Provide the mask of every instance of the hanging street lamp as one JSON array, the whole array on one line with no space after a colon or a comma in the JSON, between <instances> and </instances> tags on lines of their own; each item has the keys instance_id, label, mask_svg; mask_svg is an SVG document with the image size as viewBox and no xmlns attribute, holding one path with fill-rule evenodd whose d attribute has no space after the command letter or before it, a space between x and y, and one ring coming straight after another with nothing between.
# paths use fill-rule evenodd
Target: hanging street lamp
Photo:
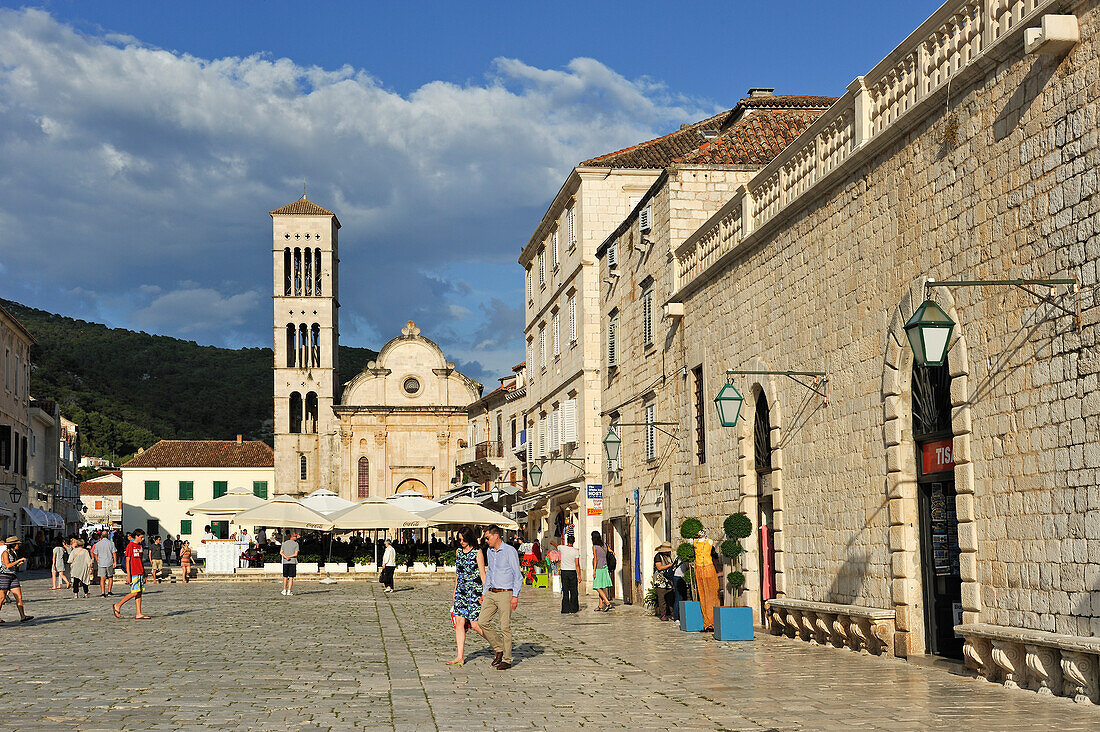
<instances>
[{"instance_id":1,"label":"hanging street lamp","mask_svg":"<svg viewBox=\"0 0 1100 732\"><path fill-rule=\"evenodd\" d=\"M9 493L9 497L12 503L15 504L19 503L21 501L23 494L17 485L12 484L12 487Z\"/></svg>"},{"instance_id":2,"label":"hanging street lamp","mask_svg":"<svg viewBox=\"0 0 1100 732\"><path fill-rule=\"evenodd\" d=\"M542 469L537 465L532 465L528 471L528 476L532 487L537 488L539 487L543 473Z\"/></svg>"},{"instance_id":3,"label":"hanging street lamp","mask_svg":"<svg viewBox=\"0 0 1100 732\"><path fill-rule=\"evenodd\" d=\"M615 462L619 460L621 451L621 439L617 433L613 425L609 430L603 442L607 458L610 462Z\"/></svg>"},{"instance_id":4,"label":"hanging street lamp","mask_svg":"<svg viewBox=\"0 0 1100 732\"><path fill-rule=\"evenodd\" d=\"M733 384L727 383L722 388L714 400L718 413L720 424L724 427L733 427L737 424L740 414L743 401L743 397Z\"/></svg>"},{"instance_id":5,"label":"hanging street lamp","mask_svg":"<svg viewBox=\"0 0 1100 732\"><path fill-rule=\"evenodd\" d=\"M925 300L903 327L918 365L925 366L942 366L946 360L949 342L956 323L933 301Z\"/></svg>"}]
</instances>

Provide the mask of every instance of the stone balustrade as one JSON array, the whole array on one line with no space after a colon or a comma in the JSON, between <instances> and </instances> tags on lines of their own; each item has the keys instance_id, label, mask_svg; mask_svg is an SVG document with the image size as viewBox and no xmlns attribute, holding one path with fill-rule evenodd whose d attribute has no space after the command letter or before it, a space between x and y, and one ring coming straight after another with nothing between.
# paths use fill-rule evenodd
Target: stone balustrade
<instances>
[{"instance_id":1,"label":"stone balustrade","mask_svg":"<svg viewBox=\"0 0 1100 732\"><path fill-rule=\"evenodd\" d=\"M1003 683L1006 688L1031 689L1042 695L1066 696L1080 703L1100 704L1100 638L1065 635L1041 631L977 623L956 626L956 632L964 637L964 655L966 664L986 680Z\"/></svg>"},{"instance_id":2,"label":"stone balustrade","mask_svg":"<svg viewBox=\"0 0 1100 732\"><path fill-rule=\"evenodd\" d=\"M932 101L952 80L961 85L983 58L1008 47L1011 38L1021 43L1024 28L1036 25L1043 12L1057 12L1065 3L1061 0L957 0L945 3L892 52L865 75L852 82L846 93L727 203L675 250L677 286L685 289L721 261L786 208L815 189L823 181L840 177L837 173L857 163L855 153L877 139L894 138L920 119L918 109L927 111Z\"/></svg>"},{"instance_id":3,"label":"stone balustrade","mask_svg":"<svg viewBox=\"0 0 1100 732\"><path fill-rule=\"evenodd\" d=\"M895 628L895 611L861 606L781 598L766 601L768 626L771 634L803 639L815 645L828 645L838 648L847 647L852 650L872 654L893 656L893 640Z\"/></svg>"}]
</instances>

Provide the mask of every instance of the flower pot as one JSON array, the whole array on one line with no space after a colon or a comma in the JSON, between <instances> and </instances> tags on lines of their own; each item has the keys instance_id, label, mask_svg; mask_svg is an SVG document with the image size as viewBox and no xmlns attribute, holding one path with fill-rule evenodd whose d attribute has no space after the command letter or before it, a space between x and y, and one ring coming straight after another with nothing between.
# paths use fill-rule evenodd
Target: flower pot
<instances>
[{"instance_id":1,"label":"flower pot","mask_svg":"<svg viewBox=\"0 0 1100 732\"><path fill-rule=\"evenodd\" d=\"M307 574L317 574L319 571L319 563L315 562L299 562L296 570L298 575Z\"/></svg>"},{"instance_id":2,"label":"flower pot","mask_svg":"<svg viewBox=\"0 0 1100 732\"><path fill-rule=\"evenodd\" d=\"M714 636L716 640L727 641L753 641L753 616L752 609L748 607L714 607Z\"/></svg>"},{"instance_id":3,"label":"flower pot","mask_svg":"<svg viewBox=\"0 0 1100 732\"><path fill-rule=\"evenodd\" d=\"M549 587L549 574L535 574L534 579L533 586L536 588L543 588L545 589Z\"/></svg>"},{"instance_id":4,"label":"flower pot","mask_svg":"<svg viewBox=\"0 0 1100 732\"><path fill-rule=\"evenodd\" d=\"M558 595L562 594L561 578L560 574L552 574L551 577L551 588L553 593Z\"/></svg>"},{"instance_id":5,"label":"flower pot","mask_svg":"<svg viewBox=\"0 0 1100 732\"><path fill-rule=\"evenodd\" d=\"M338 573L348 573L348 565L345 563L338 563L326 562L324 565L324 571L329 574Z\"/></svg>"},{"instance_id":6,"label":"flower pot","mask_svg":"<svg viewBox=\"0 0 1100 732\"><path fill-rule=\"evenodd\" d=\"M352 570L356 573L369 573L378 571L377 567L373 564L355 564Z\"/></svg>"},{"instance_id":7,"label":"flower pot","mask_svg":"<svg viewBox=\"0 0 1100 732\"><path fill-rule=\"evenodd\" d=\"M282 562L265 562L263 565L263 574L282 574Z\"/></svg>"},{"instance_id":8,"label":"flower pot","mask_svg":"<svg viewBox=\"0 0 1100 732\"><path fill-rule=\"evenodd\" d=\"M704 630L703 619L700 602L696 601L681 601L678 605L680 621L680 630L687 632L700 632Z\"/></svg>"}]
</instances>

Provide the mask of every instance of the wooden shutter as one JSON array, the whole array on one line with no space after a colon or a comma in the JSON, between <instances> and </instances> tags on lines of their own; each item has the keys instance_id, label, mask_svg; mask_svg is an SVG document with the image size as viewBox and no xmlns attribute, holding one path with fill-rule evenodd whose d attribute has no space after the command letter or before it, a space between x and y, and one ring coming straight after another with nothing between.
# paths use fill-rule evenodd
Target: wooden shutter
<instances>
[{"instance_id":1,"label":"wooden shutter","mask_svg":"<svg viewBox=\"0 0 1100 732\"><path fill-rule=\"evenodd\" d=\"M145 496L145 500L159 500L159 481L144 481Z\"/></svg>"},{"instance_id":2,"label":"wooden shutter","mask_svg":"<svg viewBox=\"0 0 1100 732\"><path fill-rule=\"evenodd\" d=\"M216 498L227 494L228 487L227 486L227 481L213 481L213 497Z\"/></svg>"},{"instance_id":3,"label":"wooden shutter","mask_svg":"<svg viewBox=\"0 0 1100 732\"><path fill-rule=\"evenodd\" d=\"M193 485L193 481L179 481L179 500L193 500L194 496Z\"/></svg>"},{"instance_id":4,"label":"wooden shutter","mask_svg":"<svg viewBox=\"0 0 1100 732\"><path fill-rule=\"evenodd\" d=\"M607 337L607 363L609 367L617 366L617 336L618 316L614 315L608 320Z\"/></svg>"},{"instance_id":5,"label":"wooden shutter","mask_svg":"<svg viewBox=\"0 0 1100 732\"><path fill-rule=\"evenodd\" d=\"M654 424L656 421L656 408L655 404L648 404L645 408L645 455L647 460L652 460L656 458L656 431Z\"/></svg>"},{"instance_id":6,"label":"wooden shutter","mask_svg":"<svg viewBox=\"0 0 1100 732\"><path fill-rule=\"evenodd\" d=\"M568 444L576 444L578 440L576 399L570 399L563 402L561 410L562 432L562 442Z\"/></svg>"},{"instance_id":7,"label":"wooden shutter","mask_svg":"<svg viewBox=\"0 0 1100 732\"><path fill-rule=\"evenodd\" d=\"M253 492L255 496L265 499L268 499L268 485L267 481L253 481Z\"/></svg>"},{"instance_id":8,"label":"wooden shutter","mask_svg":"<svg viewBox=\"0 0 1100 732\"><path fill-rule=\"evenodd\" d=\"M575 295L570 295L568 299L567 306L568 336L570 344L577 340L576 320L576 300Z\"/></svg>"}]
</instances>

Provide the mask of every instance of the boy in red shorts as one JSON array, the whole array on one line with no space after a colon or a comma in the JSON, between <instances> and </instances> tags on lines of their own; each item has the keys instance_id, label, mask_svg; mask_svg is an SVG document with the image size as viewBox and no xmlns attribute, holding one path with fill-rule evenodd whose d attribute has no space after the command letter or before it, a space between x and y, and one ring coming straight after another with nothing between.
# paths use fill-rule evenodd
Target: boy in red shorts
<instances>
[{"instance_id":1,"label":"boy in red shorts","mask_svg":"<svg viewBox=\"0 0 1100 732\"><path fill-rule=\"evenodd\" d=\"M145 532L137 528L133 533L133 540L125 547L125 562L126 570L130 580L130 592L118 603L112 606L115 617L121 619L121 607L132 598L135 599L136 611L136 619L151 619L142 613L142 595L145 580L144 575L143 557Z\"/></svg>"}]
</instances>

